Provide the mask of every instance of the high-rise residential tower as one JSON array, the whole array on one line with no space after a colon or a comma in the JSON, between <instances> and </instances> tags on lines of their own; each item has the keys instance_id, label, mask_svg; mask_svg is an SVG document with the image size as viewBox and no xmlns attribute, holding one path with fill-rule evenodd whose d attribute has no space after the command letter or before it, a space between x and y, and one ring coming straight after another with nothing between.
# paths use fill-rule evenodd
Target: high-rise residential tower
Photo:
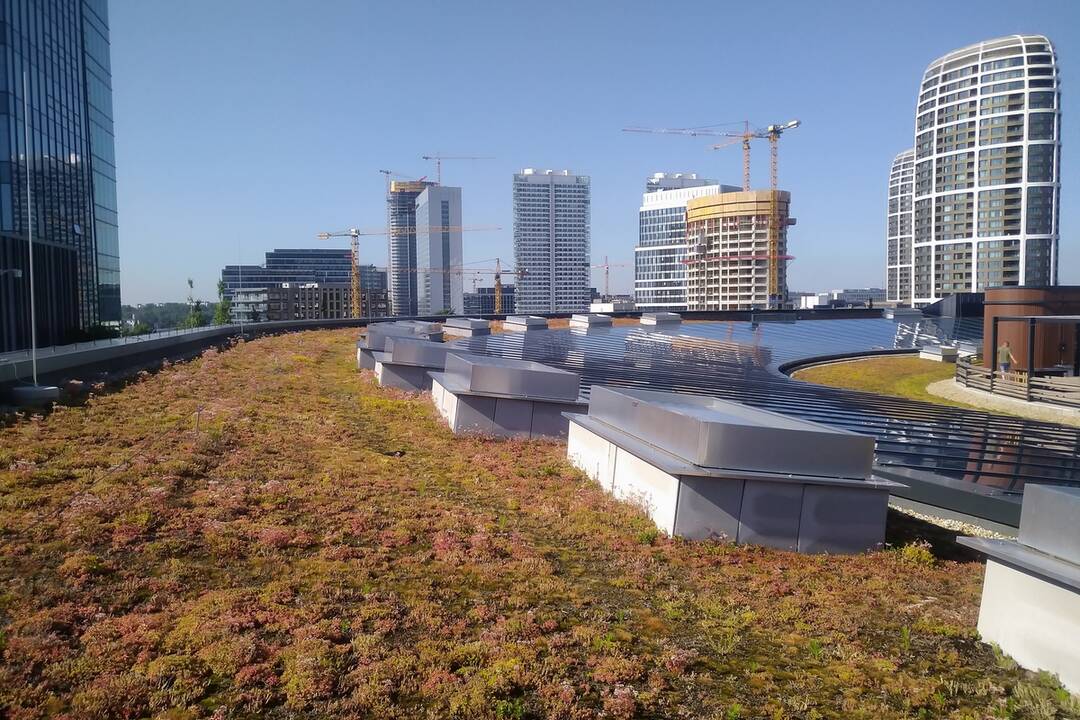
<instances>
[{"instance_id":1,"label":"high-rise residential tower","mask_svg":"<svg viewBox=\"0 0 1080 720\"><path fill-rule=\"evenodd\" d=\"M515 266L519 273L516 290L516 310L521 313L572 312L586 310L590 303L590 177L561 171L525 169L514 175L513 185Z\"/></svg>"},{"instance_id":2,"label":"high-rise residential tower","mask_svg":"<svg viewBox=\"0 0 1080 720\"><path fill-rule=\"evenodd\" d=\"M662 310L677 311L687 310L686 283L686 260L687 246L685 218L687 201L692 198L739 190L736 186L719 185L717 181L700 178L695 173L656 173L647 180L639 212L639 240L635 252L635 304L640 309L650 311Z\"/></svg>"},{"instance_id":3,"label":"high-rise residential tower","mask_svg":"<svg viewBox=\"0 0 1080 720\"><path fill-rule=\"evenodd\" d=\"M387 199L388 259L388 288L392 315L402 316L417 315L417 293L416 200L423 191L437 183L421 181L392 181Z\"/></svg>"},{"instance_id":4,"label":"high-rise residential tower","mask_svg":"<svg viewBox=\"0 0 1080 720\"><path fill-rule=\"evenodd\" d=\"M416 199L416 255L417 315L432 315L444 313L462 313L464 306L463 295L461 213L461 188L436 185L425 189Z\"/></svg>"},{"instance_id":5,"label":"high-rise residential tower","mask_svg":"<svg viewBox=\"0 0 1080 720\"><path fill-rule=\"evenodd\" d=\"M910 303L912 290L912 252L914 149L909 149L894 157L890 174L888 198L887 247L887 300L906 304Z\"/></svg>"},{"instance_id":6,"label":"high-rise residential tower","mask_svg":"<svg viewBox=\"0 0 1080 720\"><path fill-rule=\"evenodd\" d=\"M770 304L769 278L770 258L769 232L772 190L744 191L739 191L705 196L688 201L686 219L689 247L687 253L687 310L740 310L767 309ZM778 191L780 230L776 251L779 256L787 255L787 229L789 225L790 192ZM777 267L778 294L782 306L787 300L786 263L780 262Z\"/></svg>"},{"instance_id":7,"label":"high-rise residential tower","mask_svg":"<svg viewBox=\"0 0 1080 720\"><path fill-rule=\"evenodd\" d=\"M0 96L7 99L0 103L0 351L23 348L30 345L28 203L32 222L37 340L39 345L62 343L97 325L118 325L120 320L120 293L109 32L107 0L54 0L50 2L0 1ZM29 86L29 126L24 121L24 72Z\"/></svg>"},{"instance_id":8,"label":"high-rise residential tower","mask_svg":"<svg viewBox=\"0 0 1080 720\"><path fill-rule=\"evenodd\" d=\"M1045 286L1057 283L1058 216L1060 179L1060 98L1055 51L1047 38L1040 35L1015 35L974 44L950 53L932 62L925 71L918 96L915 126L911 305L923 306L953 293L981 291L988 287L1026 285ZM908 264L898 245L897 270Z\"/></svg>"}]
</instances>

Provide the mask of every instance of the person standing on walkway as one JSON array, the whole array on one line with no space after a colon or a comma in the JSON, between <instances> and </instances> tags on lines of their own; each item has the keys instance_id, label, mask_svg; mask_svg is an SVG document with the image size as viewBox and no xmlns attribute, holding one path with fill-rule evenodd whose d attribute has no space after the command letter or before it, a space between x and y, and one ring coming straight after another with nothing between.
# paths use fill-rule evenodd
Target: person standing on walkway
<instances>
[{"instance_id":1,"label":"person standing on walkway","mask_svg":"<svg viewBox=\"0 0 1080 720\"><path fill-rule=\"evenodd\" d=\"M1000 370L1003 374L1009 372L1013 363L1015 363L1015 357L1012 352L1010 342L1006 340L997 348L997 363Z\"/></svg>"}]
</instances>

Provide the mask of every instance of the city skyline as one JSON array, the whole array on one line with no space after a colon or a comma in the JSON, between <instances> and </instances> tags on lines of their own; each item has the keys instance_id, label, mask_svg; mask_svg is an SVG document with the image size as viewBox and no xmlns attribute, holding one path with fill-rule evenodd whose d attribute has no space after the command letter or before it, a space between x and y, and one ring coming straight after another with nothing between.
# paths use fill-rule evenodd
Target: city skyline
<instances>
[{"instance_id":1,"label":"city skyline","mask_svg":"<svg viewBox=\"0 0 1080 720\"><path fill-rule=\"evenodd\" d=\"M608 254L612 262L632 262L642 177L674 168L729 182L740 176L738 146L712 152L706 139L620 134L624 125L685 126L750 121L758 126L798 116L804 128L781 141L780 184L792 193L800 230L791 243L790 289L883 285L886 189L880 179L913 133L911 112L920 75L931 59L970 43L1013 33L1048 33L1058 49L1064 78L1073 66L1080 14L1072 3L1051 3L1020 11L998 2L974 17L961 8L932 8L940 21L903 37L866 30L910 21L910 11L849 3L818 10L785 5L785 22L771 26L744 8L724 22L741 21L755 32L732 37L719 56L725 63L754 62L753 74L724 73L703 103L642 103L640 88L664 82L672 98L688 94L700 83L711 44L694 42L701 32L640 3L613 20L599 8L584 8L574 30L563 30L556 12L530 9L523 22L511 8L486 8L484 32L470 25L479 7L452 14L432 5L432 26L448 26L446 35L413 28L425 42L433 42L461 82L421 99L389 79L399 72L418 72L425 59L402 57L383 29L400 26L402 8L330 4L316 17L272 5L257 12L246 2L207 6L198 21L182 10L119 0L113 3L113 47L119 145L120 210L124 217L124 302L183 299L189 274L208 297L216 270L225 263L252 262L270 247L318 246L313 233L328 227L379 226L385 218L383 167L414 177L436 175L421 155L434 152L491 155L490 161L445 163L442 182L465 188L470 197L466 223L499 225L502 231L463 235L465 262L510 254L512 216L504 178L523 166L570 167L593 178L592 262ZM515 83L512 69L489 61L563 31L568 42L590 44L585 62L562 57L528 89ZM1061 283L1080 283L1077 213L1066 200L1062 207ZM1080 162L1075 145L1065 142L1062 152L1064 198L1068 199ZM656 67L638 50L646 39L660 52L679 46L680 64ZM180 47L205 47L182 74L168 64ZM377 239L361 245L361 261L385 266L385 246ZM1063 95L1063 135L1074 134L1077 101L1067 90ZM767 184L767 148L754 146L754 187ZM820 80L841 68L849 68L859 93ZM612 291L631 292L633 269L612 269ZM252 22L251 41L238 46L231 38ZM362 44L363 70L355 71L350 46ZM839 29L843 43L821 43L822 32ZM785 49L781 54L756 50L769 41ZM193 119L182 109L190 101L201 110ZM827 224L838 216L846 218L842 228Z\"/></svg>"}]
</instances>

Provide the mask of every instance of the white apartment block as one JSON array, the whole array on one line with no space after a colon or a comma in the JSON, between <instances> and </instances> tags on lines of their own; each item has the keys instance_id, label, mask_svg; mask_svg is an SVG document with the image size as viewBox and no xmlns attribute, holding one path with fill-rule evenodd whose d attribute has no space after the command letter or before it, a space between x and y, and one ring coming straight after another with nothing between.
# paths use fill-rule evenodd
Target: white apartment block
<instances>
[{"instance_id":1,"label":"white apartment block","mask_svg":"<svg viewBox=\"0 0 1080 720\"><path fill-rule=\"evenodd\" d=\"M912 251L913 213L914 149L909 149L897 155L893 160L889 183L887 233L887 300L900 303L910 303L912 294L913 255Z\"/></svg>"},{"instance_id":2,"label":"white apartment block","mask_svg":"<svg viewBox=\"0 0 1080 720\"><path fill-rule=\"evenodd\" d=\"M461 188L436 185L425 188L417 197L415 208L417 273L416 282L417 312L421 315L434 315L444 313L464 313L462 263L463 265Z\"/></svg>"},{"instance_id":3,"label":"white apartment block","mask_svg":"<svg viewBox=\"0 0 1080 720\"><path fill-rule=\"evenodd\" d=\"M918 95L915 132L911 256L902 251L901 233L897 233L897 259L887 267L897 269L896 300L919 308L956 292L979 292L992 286L1043 286L1057 284L1058 264L1060 165L1060 96L1056 56L1049 39L1040 35L1016 35L978 43L947 54L928 65ZM911 291L902 293L901 268L912 266Z\"/></svg>"},{"instance_id":4,"label":"white apartment block","mask_svg":"<svg viewBox=\"0 0 1080 720\"><path fill-rule=\"evenodd\" d=\"M513 186L515 267L519 274L516 283L516 313L576 312L588 310L590 302L590 180L589 176L573 175L565 170L560 172L527 168L514 175Z\"/></svg>"}]
</instances>

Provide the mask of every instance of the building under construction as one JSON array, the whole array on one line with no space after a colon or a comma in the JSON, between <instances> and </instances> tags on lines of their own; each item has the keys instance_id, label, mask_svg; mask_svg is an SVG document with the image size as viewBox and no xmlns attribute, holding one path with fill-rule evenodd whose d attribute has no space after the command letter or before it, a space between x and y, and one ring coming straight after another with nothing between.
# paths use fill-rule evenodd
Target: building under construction
<instances>
[{"instance_id":1,"label":"building under construction","mask_svg":"<svg viewBox=\"0 0 1080 720\"><path fill-rule=\"evenodd\" d=\"M404 316L418 314L417 276L416 200L424 190L438 184L425 181L405 181L395 180L390 182L387 198L388 286L392 314Z\"/></svg>"},{"instance_id":2,"label":"building under construction","mask_svg":"<svg viewBox=\"0 0 1080 720\"><path fill-rule=\"evenodd\" d=\"M688 310L746 310L785 306L787 297L786 259L790 193L777 190L777 208L773 208L771 190L752 190L723 193L690 199L687 203L687 300ZM770 218L775 211L778 215L778 231L774 248L770 238Z\"/></svg>"}]
</instances>

